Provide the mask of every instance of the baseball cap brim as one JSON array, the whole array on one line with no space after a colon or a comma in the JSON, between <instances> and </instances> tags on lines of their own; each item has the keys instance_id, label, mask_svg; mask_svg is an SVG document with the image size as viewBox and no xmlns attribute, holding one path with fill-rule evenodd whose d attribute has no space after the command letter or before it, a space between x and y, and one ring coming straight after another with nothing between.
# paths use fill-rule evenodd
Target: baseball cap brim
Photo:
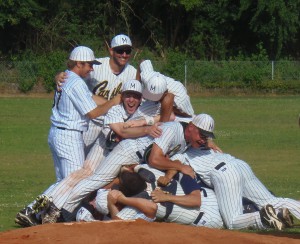
<instances>
[{"instance_id":1,"label":"baseball cap brim","mask_svg":"<svg viewBox=\"0 0 300 244\"><path fill-rule=\"evenodd\" d=\"M89 63L92 63L94 65L98 65L102 64L102 63L96 60L92 60L94 61L89 61Z\"/></svg>"},{"instance_id":2,"label":"baseball cap brim","mask_svg":"<svg viewBox=\"0 0 300 244\"><path fill-rule=\"evenodd\" d=\"M139 91L129 90L125 90L127 91L123 91L122 94L131 93L132 93L142 96L142 93L138 92Z\"/></svg>"},{"instance_id":3,"label":"baseball cap brim","mask_svg":"<svg viewBox=\"0 0 300 244\"><path fill-rule=\"evenodd\" d=\"M143 90L142 94L145 99L152 101L159 101L162 97L164 93L155 94L151 93L146 89L143 89Z\"/></svg>"},{"instance_id":4,"label":"baseball cap brim","mask_svg":"<svg viewBox=\"0 0 300 244\"><path fill-rule=\"evenodd\" d=\"M209 138L211 138L215 139L216 138L214 134L213 133L213 132L206 131L202 129L199 128L199 132L203 135Z\"/></svg>"}]
</instances>

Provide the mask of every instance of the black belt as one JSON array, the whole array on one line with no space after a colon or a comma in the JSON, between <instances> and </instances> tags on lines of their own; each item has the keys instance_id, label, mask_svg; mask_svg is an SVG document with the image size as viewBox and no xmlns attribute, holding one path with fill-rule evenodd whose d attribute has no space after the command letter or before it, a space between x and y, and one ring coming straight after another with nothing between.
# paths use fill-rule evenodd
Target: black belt
<instances>
[{"instance_id":1,"label":"black belt","mask_svg":"<svg viewBox=\"0 0 300 244\"><path fill-rule=\"evenodd\" d=\"M215 169L218 170L223 166L227 164L224 162L222 162L216 166Z\"/></svg>"},{"instance_id":2,"label":"black belt","mask_svg":"<svg viewBox=\"0 0 300 244\"><path fill-rule=\"evenodd\" d=\"M67 130L79 132L80 132L82 135L83 131L76 130L64 128L65 127L55 127L58 129L63 130Z\"/></svg>"}]
</instances>

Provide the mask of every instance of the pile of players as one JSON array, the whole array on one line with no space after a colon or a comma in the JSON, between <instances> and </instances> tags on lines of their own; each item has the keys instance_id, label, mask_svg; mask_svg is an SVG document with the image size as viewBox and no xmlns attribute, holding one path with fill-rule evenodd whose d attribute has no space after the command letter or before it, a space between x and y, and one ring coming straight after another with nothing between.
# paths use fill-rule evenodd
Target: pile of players
<instances>
[{"instance_id":1,"label":"pile of players","mask_svg":"<svg viewBox=\"0 0 300 244\"><path fill-rule=\"evenodd\" d=\"M66 71L58 74L56 78L57 87L54 98L48 142L52 153L56 175L56 182L16 215L15 222L23 227L67 221L103 221L111 219L143 219L147 221L162 221L214 228L242 229L246 228L259 229L271 228L279 230L293 226L293 216L300 220L300 202L292 199L276 197L260 182L247 163L223 152L214 142L214 119L206 113L195 114L185 87L178 81L155 71L150 60L142 60L137 70L128 63L133 50L132 42L128 36L121 34L113 38L109 49L110 57L96 59L92 50L84 45L74 48L69 57Z\"/></svg>"}]
</instances>

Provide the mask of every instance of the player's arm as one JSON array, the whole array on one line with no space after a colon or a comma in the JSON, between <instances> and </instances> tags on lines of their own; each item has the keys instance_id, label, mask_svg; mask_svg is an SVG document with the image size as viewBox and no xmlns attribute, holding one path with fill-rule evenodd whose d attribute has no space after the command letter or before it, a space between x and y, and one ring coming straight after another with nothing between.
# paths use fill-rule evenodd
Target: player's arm
<instances>
[{"instance_id":1,"label":"player's arm","mask_svg":"<svg viewBox=\"0 0 300 244\"><path fill-rule=\"evenodd\" d=\"M171 202L178 205L185 207L200 207L201 205L201 197L200 190L195 190L188 194L179 196L177 195L173 195L167 192L162 191L160 188L156 188L155 190L151 192L151 195L152 199L155 203L166 202Z\"/></svg>"},{"instance_id":2,"label":"player's arm","mask_svg":"<svg viewBox=\"0 0 300 244\"><path fill-rule=\"evenodd\" d=\"M106 103L107 101L107 99L106 99L101 96L93 95L92 97L96 104L98 105L102 105Z\"/></svg>"},{"instance_id":3,"label":"player's arm","mask_svg":"<svg viewBox=\"0 0 300 244\"><path fill-rule=\"evenodd\" d=\"M121 137L124 138L135 138L148 135L152 136L154 138L159 137L162 133L162 129L157 126L159 125L155 124L151 126L146 126L131 128L124 128L124 123L112 123L114 124L109 124L110 128L117 134Z\"/></svg>"},{"instance_id":4,"label":"player's arm","mask_svg":"<svg viewBox=\"0 0 300 244\"><path fill-rule=\"evenodd\" d=\"M166 122L170 120L171 115L173 111L174 97L175 97L174 94L170 93L168 93L164 95L161 101L161 116L160 121L162 122Z\"/></svg>"},{"instance_id":5,"label":"player's arm","mask_svg":"<svg viewBox=\"0 0 300 244\"><path fill-rule=\"evenodd\" d=\"M118 207L117 196L115 192L114 191L116 190L113 190L109 192L107 196L107 205L109 213L110 213L111 219L117 220L120 219L120 218L116 216L120 211L121 209L119 205Z\"/></svg>"},{"instance_id":6,"label":"player's arm","mask_svg":"<svg viewBox=\"0 0 300 244\"><path fill-rule=\"evenodd\" d=\"M184 165L178 160L171 161L169 158L165 156L161 148L155 143L153 143L153 145L148 161L150 166L162 170L172 170L179 171L185 174L189 175L193 178L195 177L193 169L189 166L188 165Z\"/></svg>"},{"instance_id":7,"label":"player's arm","mask_svg":"<svg viewBox=\"0 0 300 244\"><path fill-rule=\"evenodd\" d=\"M151 218L155 218L157 209L157 205L153 202L149 200L143 198L127 197L119 191L115 190L112 191L116 191L118 195L117 198L117 203L118 203L124 206L129 206L135 208L141 212L145 214L146 217Z\"/></svg>"},{"instance_id":8,"label":"player's arm","mask_svg":"<svg viewBox=\"0 0 300 244\"><path fill-rule=\"evenodd\" d=\"M215 152L219 152L222 153L224 152L220 149L222 148L220 148L214 143L212 139L208 139L206 145L206 147L211 149L215 151Z\"/></svg>"},{"instance_id":9,"label":"player's arm","mask_svg":"<svg viewBox=\"0 0 300 244\"><path fill-rule=\"evenodd\" d=\"M65 72L60 72L56 74L54 80L56 84L57 90L60 91L61 89L62 84L64 83L67 78L67 73Z\"/></svg>"},{"instance_id":10,"label":"player's arm","mask_svg":"<svg viewBox=\"0 0 300 244\"><path fill-rule=\"evenodd\" d=\"M116 105L120 103L121 101L121 95L117 95L112 99L105 102L104 104L100 105L99 105L94 109L86 114L90 119L92 119L97 118L97 117L105 114L111 107Z\"/></svg>"}]
</instances>

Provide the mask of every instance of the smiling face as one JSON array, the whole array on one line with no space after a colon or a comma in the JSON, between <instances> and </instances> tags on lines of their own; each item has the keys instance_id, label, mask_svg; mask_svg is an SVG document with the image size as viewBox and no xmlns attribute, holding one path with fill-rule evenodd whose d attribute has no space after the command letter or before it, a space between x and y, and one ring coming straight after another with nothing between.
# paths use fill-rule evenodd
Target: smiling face
<instances>
[{"instance_id":1,"label":"smiling face","mask_svg":"<svg viewBox=\"0 0 300 244\"><path fill-rule=\"evenodd\" d=\"M80 74L78 75L81 76L83 78L87 77L92 70L93 72L93 64L90 62L78 62L77 65L78 65Z\"/></svg>"},{"instance_id":2,"label":"smiling face","mask_svg":"<svg viewBox=\"0 0 300 244\"><path fill-rule=\"evenodd\" d=\"M110 48L110 54L114 63L119 67L124 67L128 62L131 56L132 48L129 46L121 46L114 48Z\"/></svg>"},{"instance_id":3,"label":"smiling face","mask_svg":"<svg viewBox=\"0 0 300 244\"><path fill-rule=\"evenodd\" d=\"M124 107L128 114L132 114L136 111L140 104L142 99L142 95L139 93L130 91L126 91L122 93L122 99Z\"/></svg>"}]
</instances>

